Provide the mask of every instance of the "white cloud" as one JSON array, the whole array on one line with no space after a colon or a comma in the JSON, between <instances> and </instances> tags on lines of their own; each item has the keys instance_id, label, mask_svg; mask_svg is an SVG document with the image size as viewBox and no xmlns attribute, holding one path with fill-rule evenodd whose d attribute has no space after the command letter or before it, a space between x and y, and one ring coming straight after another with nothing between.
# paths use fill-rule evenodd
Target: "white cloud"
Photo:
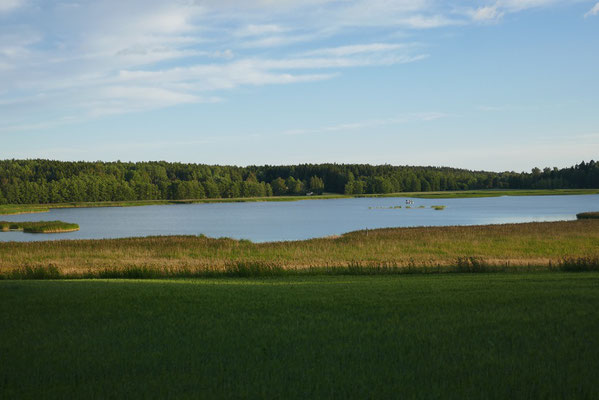
<instances>
[{"instance_id":1,"label":"white cloud","mask_svg":"<svg viewBox=\"0 0 599 400\"><path fill-rule=\"evenodd\" d=\"M502 11L499 11L497 5L487 6L481 7L475 10L472 14L473 20L478 21L487 21L500 19L504 14Z\"/></svg>"},{"instance_id":2,"label":"white cloud","mask_svg":"<svg viewBox=\"0 0 599 400\"><path fill-rule=\"evenodd\" d=\"M470 17L473 21L482 22L497 21L507 14L520 12L531 9L554 6L562 4L576 3L580 0L497 0L475 8L466 9L464 13Z\"/></svg>"},{"instance_id":3,"label":"white cloud","mask_svg":"<svg viewBox=\"0 0 599 400\"><path fill-rule=\"evenodd\" d=\"M3 12L9 12L21 7L25 4L25 0L0 0L0 13Z\"/></svg>"},{"instance_id":4,"label":"white cloud","mask_svg":"<svg viewBox=\"0 0 599 400\"><path fill-rule=\"evenodd\" d=\"M245 41L241 43L241 46L245 48L269 48L286 46L298 43L304 42L308 42L314 40L320 36L316 34L290 34L288 35L278 35L264 36L254 39Z\"/></svg>"},{"instance_id":5,"label":"white cloud","mask_svg":"<svg viewBox=\"0 0 599 400\"><path fill-rule=\"evenodd\" d=\"M402 18L397 20L397 25L402 26L419 29L427 29L436 28L454 25L458 25L463 24L463 21L452 19L442 15L434 15L430 16L424 15L415 15L406 18Z\"/></svg>"},{"instance_id":6,"label":"white cloud","mask_svg":"<svg viewBox=\"0 0 599 400\"><path fill-rule=\"evenodd\" d=\"M38 121L31 121L31 115L62 121L69 115L85 116L112 113L119 107L126 112L225 99L230 94L218 93L247 85L279 85L332 79L346 69L396 65L418 61L428 57L411 43L387 43L390 32L433 29L472 22L472 18L479 20L497 18L505 12L551 4L558 0L502 0L467 13L457 14L451 4L433 0L175 0L171 1L149 0L70 2L51 0L0 0L0 13L23 7L17 18L3 18L0 28L0 105L0 120L7 124L35 126Z\"/></svg>"},{"instance_id":7,"label":"white cloud","mask_svg":"<svg viewBox=\"0 0 599 400\"><path fill-rule=\"evenodd\" d=\"M361 53L384 52L402 49L406 47L406 44L395 43L391 44L387 43L372 43L370 44L359 44L342 46L331 48L323 48L310 51L303 54L309 56L314 55L337 56L347 56Z\"/></svg>"},{"instance_id":8,"label":"white cloud","mask_svg":"<svg viewBox=\"0 0 599 400\"><path fill-rule=\"evenodd\" d=\"M599 2L597 2L588 12L584 14L585 19L586 17L595 16L599 14Z\"/></svg>"},{"instance_id":9,"label":"white cloud","mask_svg":"<svg viewBox=\"0 0 599 400\"><path fill-rule=\"evenodd\" d=\"M286 31L286 29L278 25L274 24L250 24L245 26L237 31L236 35L244 37L245 36L258 36L268 34L278 34Z\"/></svg>"}]
</instances>

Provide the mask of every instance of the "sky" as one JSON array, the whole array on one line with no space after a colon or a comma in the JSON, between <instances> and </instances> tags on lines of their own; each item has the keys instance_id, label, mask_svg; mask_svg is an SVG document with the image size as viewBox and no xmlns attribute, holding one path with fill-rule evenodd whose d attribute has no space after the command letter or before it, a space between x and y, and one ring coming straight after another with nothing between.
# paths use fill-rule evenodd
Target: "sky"
<instances>
[{"instance_id":1,"label":"sky","mask_svg":"<svg viewBox=\"0 0 599 400\"><path fill-rule=\"evenodd\" d=\"M63 160L143 161L158 160L228 165L298 164L323 162L445 166L492 171L528 171L534 167L565 167L599 158L599 2L580 0L498 0L466 1L407 0L91 0L87 1L0 0L0 159L41 158Z\"/></svg>"}]
</instances>

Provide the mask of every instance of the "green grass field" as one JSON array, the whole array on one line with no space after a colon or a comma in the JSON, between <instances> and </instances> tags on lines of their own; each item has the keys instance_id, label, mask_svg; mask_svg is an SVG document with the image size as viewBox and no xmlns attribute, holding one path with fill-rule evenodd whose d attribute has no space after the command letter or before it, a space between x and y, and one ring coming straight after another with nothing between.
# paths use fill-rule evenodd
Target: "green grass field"
<instances>
[{"instance_id":1,"label":"green grass field","mask_svg":"<svg viewBox=\"0 0 599 400\"><path fill-rule=\"evenodd\" d=\"M535 273L531 274L476 274L357 277L305 277L262 279L63 281L0 281L0 397L4 399L27 398L300 398L507 399L599 399L599 273Z\"/></svg>"}]
</instances>

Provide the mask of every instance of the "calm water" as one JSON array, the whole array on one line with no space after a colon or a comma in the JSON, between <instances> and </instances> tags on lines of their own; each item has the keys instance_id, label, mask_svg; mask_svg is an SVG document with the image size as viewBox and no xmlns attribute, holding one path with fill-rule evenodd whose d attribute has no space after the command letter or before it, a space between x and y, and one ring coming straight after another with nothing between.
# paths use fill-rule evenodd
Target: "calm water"
<instances>
[{"instance_id":1,"label":"calm water","mask_svg":"<svg viewBox=\"0 0 599 400\"><path fill-rule=\"evenodd\" d=\"M62 209L52 210L48 213L0 216L1 220L16 221L58 220L80 224L80 231L61 234L28 234L20 232L0 232L0 241L28 241L70 239L90 239L161 235L195 235L204 234L211 237L230 237L238 239L249 239L256 242L284 240L296 240L333 235L366 228L425 226L468 225L542 221L573 220L578 212L599 210L599 195L573 195L569 196L533 196L462 199L415 199L411 209L405 209L405 198L367 198L281 202L200 204L131 207ZM431 209L430 205L445 205L447 209L440 211ZM383 209L375 207L391 207L402 205L402 209ZM427 207L423 209L415 208L421 205Z\"/></svg>"}]
</instances>

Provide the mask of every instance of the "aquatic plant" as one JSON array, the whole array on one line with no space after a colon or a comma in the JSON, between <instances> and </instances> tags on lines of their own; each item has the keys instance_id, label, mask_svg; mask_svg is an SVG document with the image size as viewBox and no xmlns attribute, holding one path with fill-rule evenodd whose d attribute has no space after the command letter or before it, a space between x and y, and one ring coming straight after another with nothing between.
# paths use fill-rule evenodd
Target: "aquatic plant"
<instances>
[{"instance_id":1,"label":"aquatic plant","mask_svg":"<svg viewBox=\"0 0 599 400\"><path fill-rule=\"evenodd\" d=\"M599 212L584 212L576 215L577 217L577 219L599 219Z\"/></svg>"},{"instance_id":2,"label":"aquatic plant","mask_svg":"<svg viewBox=\"0 0 599 400\"><path fill-rule=\"evenodd\" d=\"M57 233L70 232L79 230L79 224L69 223L58 221L49 221L27 222L12 222L0 221L0 231L4 231L19 230L28 233Z\"/></svg>"}]
</instances>

